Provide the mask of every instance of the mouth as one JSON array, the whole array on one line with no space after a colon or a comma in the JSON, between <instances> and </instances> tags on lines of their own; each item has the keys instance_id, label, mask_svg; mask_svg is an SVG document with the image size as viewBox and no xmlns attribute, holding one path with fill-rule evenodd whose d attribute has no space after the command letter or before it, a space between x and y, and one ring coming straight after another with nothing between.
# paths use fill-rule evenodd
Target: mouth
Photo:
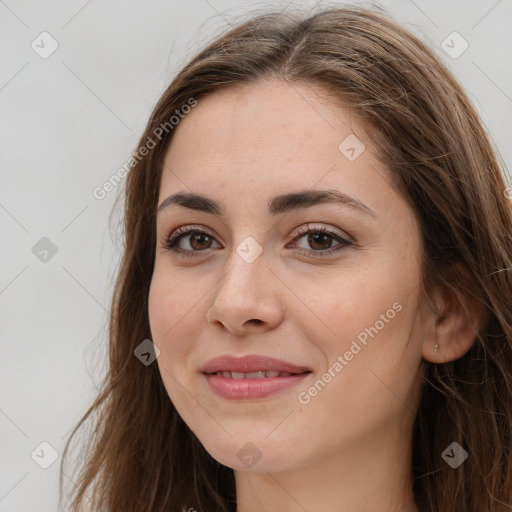
<instances>
[{"instance_id":1,"label":"mouth","mask_svg":"<svg viewBox=\"0 0 512 512\"><path fill-rule=\"evenodd\" d=\"M229 378L238 380L245 379L257 379L268 378L285 377L289 377L293 375L298 375L295 373L272 370L264 370L245 373L244 372L224 371L219 371L209 375L215 375L220 376L225 378Z\"/></svg>"},{"instance_id":2,"label":"mouth","mask_svg":"<svg viewBox=\"0 0 512 512\"><path fill-rule=\"evenodd\" d=\"M248 400L268 397L283 391L289 389L312 373L311 369L285 361L258 355L245 356L240 358L227 355L212 359L202 368L202 372L205 377L211 391L223 398L234 400Z\"/></svg>"},{"instance_id":3,"label":"mouth","mask_svg":"<svg viewBox=\"0 0 512 512\"><path fill-rule=\"evenodd\" d=\"M261 355L248 355L241 357L237 357L229 355L222 355L209 360L201 369L202 372L208 374L216 374L219 372L225 372L237 375L232 378L242 378L240 374L247 375L251 378L261 378L266 377L271 378L279 376L279 374L298 374L312 371L308 367L299 365L283 360ZM228 378L228 374L224 375Z\"/></svg>"}]
</instances>

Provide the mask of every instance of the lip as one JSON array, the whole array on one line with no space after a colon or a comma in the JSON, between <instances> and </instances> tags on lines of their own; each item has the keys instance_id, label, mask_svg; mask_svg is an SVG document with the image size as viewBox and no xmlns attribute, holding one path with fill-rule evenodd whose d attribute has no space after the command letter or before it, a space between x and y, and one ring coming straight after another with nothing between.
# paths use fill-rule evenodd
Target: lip
<instances>
[{"instance_id":1,"label":"lip","mask_svg":"<svg viewBox=\"0 0 512 512\"><path fill-rule=\"evenodd\" d=\"M298 374L311 371L308 367L299 366L286 361L268 357L261 355L249 355L241 357L236 357L229 355L222 355L209 360L201 369L202 373L211 374L221 371L225 371L249 373L251 372L269 370Z\"/></svg>"},{"instance_id":2,"label":"lip","mask_svg":"<svg viewBox=\"0 0 512 512\"><path fill-rule=\"evenodd\" d=\"M205 364L201 370L211 390L223 398L234 400L248 400L268 397L290 388L311 374L311 370L306 367L296 365L289 362L260 355L250 355L237 358L229 355L224 355L212 359ZM215 374L223 371L243 373L255 372L264 370L284 372L290 373L292 375L284 376L243 379L235 379Z\"/></svg>"}]
</instances>

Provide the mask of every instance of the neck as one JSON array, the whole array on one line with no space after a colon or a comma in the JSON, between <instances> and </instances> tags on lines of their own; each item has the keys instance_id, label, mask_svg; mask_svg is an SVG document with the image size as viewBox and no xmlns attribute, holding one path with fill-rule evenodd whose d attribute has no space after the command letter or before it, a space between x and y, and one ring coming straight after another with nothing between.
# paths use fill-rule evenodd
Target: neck
<instances>
[{"instance_id":1,"label":"neck","mask_svg":"<svg viewBox=\"0 0 512 512\"><path fill-rule=\"evenodd\" d=\"M288 471L255 473L235 471L237 498L237 512L273 512L277 510L291 512L419 512L414 499L412 483L410 443L404 443L403 432L397 432L394 436L388 431L376 437L375 432L368 438L362 439L303 466Z\"/></svg>"}]
</instances>

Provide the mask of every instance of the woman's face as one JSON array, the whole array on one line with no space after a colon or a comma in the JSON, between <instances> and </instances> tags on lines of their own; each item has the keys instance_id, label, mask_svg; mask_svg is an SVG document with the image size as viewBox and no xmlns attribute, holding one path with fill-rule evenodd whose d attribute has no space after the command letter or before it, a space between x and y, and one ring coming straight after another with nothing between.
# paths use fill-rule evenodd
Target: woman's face
<instances>
[{"instance_id":1,"label":"woman's face","mask_svg":"<svg viewBox=\"0 0 512 512\"><path fill-rule=\"evenodd\" d=\"M417 400L427 311L420 293L420 237L417 224L408 205L389 184L388 170L377 160L371 140L345 109L318 95L322 90L275 81L240 89L225 89L201 100L176 128L167 154L161 182L157 220L158 243L149 300L152 340L161 351L157 363L166 389L179 414L213 457L233 469L249 471L279 471L312 465L331 456L346 461L383 443L408 447ZM165 200L178 193L205 197L201 199ZM179 238L166 245L180 227Z\"/></svg>"}]
</instances>

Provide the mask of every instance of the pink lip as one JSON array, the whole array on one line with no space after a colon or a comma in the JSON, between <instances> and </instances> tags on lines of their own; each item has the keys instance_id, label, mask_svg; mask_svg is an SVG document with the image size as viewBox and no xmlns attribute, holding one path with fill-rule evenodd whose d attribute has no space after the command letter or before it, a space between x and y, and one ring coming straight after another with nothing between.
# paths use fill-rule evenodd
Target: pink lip
<instances>
[{"instance_id":1,"label":"pink lip","mask_svg":"<svg viewBox=\"0 0 512 512\"><path fill-rule=\"evenodd\" d=\"M311 371L310 368L298 366L288 362L260 355L251 355L240 357L236 357L229 355L223 355L209 360L201 369L202 373L212 374L221 371L227 371L248 373L258 371L270 370L293 373L302 373Z\"/></svg>"},{"instance_id":2,"label":"pink lip","mask_svg":"<svg viewBox=\"0 0 512 512\"><path fill-rule=\"evenodd\" d=\"M236 400L244 400L262 398L275 394L294 385L308 376L312 372L307 368L298 366L288 362L263 356L253 355L236 358L232 356L226 355L211 359L202 369L210 388L221 397ZM220 371L247 373L267 370L293 373L289 376L283 376L248 379L235 379L214 374Z\"/></svg>"}]
</instances>

